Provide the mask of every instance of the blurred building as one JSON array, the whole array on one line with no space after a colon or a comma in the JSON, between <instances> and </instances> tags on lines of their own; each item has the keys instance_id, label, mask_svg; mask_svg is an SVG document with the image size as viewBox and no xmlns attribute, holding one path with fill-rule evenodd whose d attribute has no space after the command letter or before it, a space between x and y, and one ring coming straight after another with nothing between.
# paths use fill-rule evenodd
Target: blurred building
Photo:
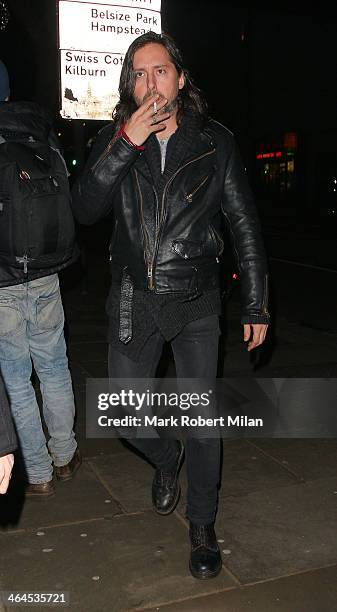
<instances>
[{"instance_id":1,"label":"blurred building","mask_svg":"<svg viewBox=\"0 0 337 612\"><path fill-rule=\"evenodd\" d=\"M248 88L251 97L249 122L250 168L256 193L262 209L266 214L270 206L279 213L295 214L299 218L318 216L336 222L337 216L337 131L335 66L336 54L336 34L337 16L324 11L324 2L319 11L302 10L291 11L261 9L249 9L246 60L249 65L249 81Z\"/></svg>"}]
</instances>

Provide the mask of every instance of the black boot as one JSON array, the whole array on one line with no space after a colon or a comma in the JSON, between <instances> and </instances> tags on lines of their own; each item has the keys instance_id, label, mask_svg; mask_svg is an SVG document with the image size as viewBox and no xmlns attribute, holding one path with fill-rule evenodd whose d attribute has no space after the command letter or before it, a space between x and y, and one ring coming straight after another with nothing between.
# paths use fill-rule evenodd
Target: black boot
<instances>
[{"instance_id":1,"label":"black boot","mask_svg":"<svg viewBox=\"0 0 337 612\"><path fill-rule=\"evenodd\" d=\"M220 552L217 541L213 523L206 525L196 525L191 522L190 523L191 556L189 565L191 573L195 578L202 579L209 579L217 576L221 570L222 562Z\"/></svg>"},{"instance_id":2,"label":"black boot","mask_svg":"<svg viewBox=\"0 0 337 612\"><path fill-rule=\"evenodd\" d=\"M167 472L158 468L156 470L152 485L152 500L155 511L162 515L166 515L172 512L175 508L178 502L180 494L180 486L178 482L179 469L181 467L184 450L183 445L181 441L177 441L177 448L175 462L173 469Z\"/></svg>"}]
</instances>

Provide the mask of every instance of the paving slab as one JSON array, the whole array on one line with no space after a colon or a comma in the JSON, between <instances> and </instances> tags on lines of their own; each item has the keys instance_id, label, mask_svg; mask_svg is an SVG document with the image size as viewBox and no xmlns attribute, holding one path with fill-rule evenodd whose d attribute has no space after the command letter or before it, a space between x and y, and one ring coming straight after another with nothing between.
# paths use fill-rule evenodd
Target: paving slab
<instances>
[{"instance_id":1,"label":"paving slab","mask_svg":"<svg viewBox=\"0 0 337 612\"><path fill-rule=\"evenodd\" d=\"M131 450L126 447L123 455L118 455L94 457L90 461L95 471L106 484L113 497L117 499L126 512L130 513L147 510L152 507L151 496L151 485L154 473L154 468L148 462Z\"/></svg>"},{"instance_id":2,"label":"paving slab","mask_svg":"<svg viewBox=\"0 0 337 612\"><path fill-rule=\"evenodd\" d=\"M187 529L174 516L162 517L150 512L144 514L123 516L75 525L47 528L42 536L32 532L0 536L1 550L6 559L6 567L1 569L0 580L3 590L69 591L71 600L70 609L85 612L100 612L104 610L119 612L131 608L146 606L157 606L177 598L187 598L194 595L212 593L235 585L233 579L224 571L213 581L198 581L191 576L188 569L189 546Z\"/></svg>"},{"instance_id":3,"label":"paving slab","mask_svg":"<svg viewBox=\"0 0 337 612\"><path fill-rule=\"evenodd\" d=\"M307 480L313 480L319 478L333 476L336 474L337 459L337 439L256 439L250 440L253 449L255 446L262 450L270 456L275 458L301 478Z\"/></svg>"},{"instance_id":4,"label":"paving slab","mask_svg":"<svg viewBox=\"0 0 337 612\"><path fill-rule=\"evenodd\" d=\"M233 441L223 440L223 460L221 486L219 493L221 498L246 494L250 492L264 490L271 487L280 486L286 486L295 482L297 480L280 465L276 463L273 459L260 452L258 448L252 447L247 440L237 440Z\"/></svg>"},{"instance_id":5,"label":"paving slab","mask_svg":"<svg viewBox=\"0 0 337 612\"><path fill-rule=\"evenodd\" d=\"M281 579L230 590L224 592L177 602L170 605L147 609L147 612L285 612L336 612L337 590L337 566L317 570L291 576Z\"/></svg>"},{"instance_id":6,"label":"paving slab","mask_svg":"<svg viewBox=\"0 0 337 612\"><path fill-rule=\"evenodd\" d=\"M267 490L272 487L279 486L287 486L299 480L281 465L274 461L272 457L268 457L258 449L249 444L247 440L223 440L223 452L221 478L221 486L219 492L219 507L222 503L226 503L226 498L229 497L245 495L250 492ZM182 498L179 504L179 508L184 516L183 506L186 502L187 483L185 470L182 470L181 478L182 484Z\"/></svg>"},{"instance_id":7,"label":"paving slab","mask_svg":"<svg viewBox=\"0 0 337 612\"><path fill-rule=\"evenodd\" d=\"M244 440L237 440L233 441L225 441L223 447L223 458L222 485L220 491L220 499L230 496L244 495L248 492L261 490L276 486L286 486L296 481L296 477L258 449L255 449ZM124 446L125 452L120 460L114 455L106 455L92 458L91 462L97 472L106 483L113 494L127 512L133 512L151 508L151 485L154 473L153 466L126 446ZM179 508L184 516L187 493L186 460L180 474L180 480L182 492Z\"/></svg>"},{"instance_id":8,"label":"paving slab","mask_svg":"<svg viewBox=\"0 0 337 612\"><path fill-rule=\"evenodd\" d=\"M222 549L227 550L225 564L243 584L250 582L276 578L296 572L327 566L337 563L336 531L337 525L336 503L337 499L337 478L336 477L283 487L278 487L251 493L244 496L227 498L220 505L217 520L217 537L223 540Z\"/></svg>"},{"instance_id":9,"label":"paving slab","mask_svg":"<svg viewBox=\"0 0 337 612\"><path fill-rule=\"evenodd\" d=\"M1 519L0 524L4 530L12 531L24 529L31 529L45 526L83 521L94 519L110 514L121 514L121 507L114 500L88 464L85 461L73 479L66 482L55 481L56 493L54 497L37 500L25 498L24 493L18 482L12 482L7 496L1 496L0 503L0 513Z\"/></svg>"}]
</instances>

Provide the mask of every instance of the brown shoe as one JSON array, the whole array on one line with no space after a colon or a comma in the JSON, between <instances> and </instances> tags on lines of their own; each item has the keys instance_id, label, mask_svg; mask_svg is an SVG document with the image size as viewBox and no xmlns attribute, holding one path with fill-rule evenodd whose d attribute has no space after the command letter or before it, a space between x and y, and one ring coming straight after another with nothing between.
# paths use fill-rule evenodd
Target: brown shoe
<instances>
[{"instance_id":1,"label":"brown shoe","mask_svg":"<svg viewBox=\"0 0 337 612\"><path fill-rule=\"evenodd\" d=\"M49 482L29 484L28 485L25 490L25 496L32 498L45 498L53 496L55 492L53 481L49 481Z\"/></svg>"},{"instance_id":2,"label":"brown shoe","mask_svg":"<svg viewBox=\"0 0 337 612\"><path fill-rule=\"evenodd\" d=\"M63 466L55 466L55 472L56 476L59 480L66 481L72 479L75 474L81 465L82 461L81 453L78 448L77 448L70 462Z\"/></svg>"}]
</instances>

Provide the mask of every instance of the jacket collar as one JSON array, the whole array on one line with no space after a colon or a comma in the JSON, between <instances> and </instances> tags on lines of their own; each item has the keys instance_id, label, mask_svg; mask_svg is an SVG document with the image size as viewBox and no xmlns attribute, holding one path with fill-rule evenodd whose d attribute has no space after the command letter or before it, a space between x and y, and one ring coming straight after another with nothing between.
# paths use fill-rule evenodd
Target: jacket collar
<instances>
[{"instance_id":1,"label":"jacket collar","mask_svg":"<svg viewBox=\"0 0 337 612\"><path fill-rule=\"evenodd\" d=\"M209 135L200 129L199 119L194 113L186 113L183 118L181 123L177 130L171 137L168 142L167 153L164 173L162 175L160 171L160 148L155 134L151 135L146 142L145 147L145 151L139 157L135 164L136 169L148 180L158 185L158 181L165 184L181 165L196 157L205 153L213 148L213 144Z\"/></svg>"}]
</instances>

